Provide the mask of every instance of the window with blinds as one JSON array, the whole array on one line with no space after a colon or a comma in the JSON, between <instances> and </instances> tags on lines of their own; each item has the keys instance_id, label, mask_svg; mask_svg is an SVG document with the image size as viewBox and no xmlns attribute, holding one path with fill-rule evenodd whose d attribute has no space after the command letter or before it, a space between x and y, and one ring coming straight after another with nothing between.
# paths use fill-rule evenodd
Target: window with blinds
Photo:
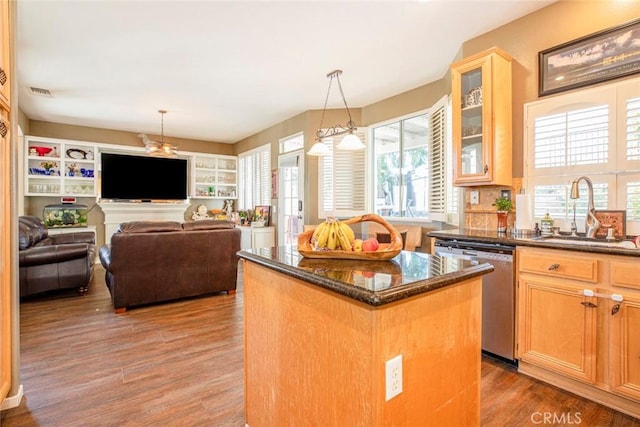
<instances>
[{"instance_id":1,"label":"window with blinds","mask_svg":"<svg viewBox=\"0 0 640 427\"><path fill-rule=\"evenodd\" d=\"M384 217L414 219L435 219L445 221L456 220L451 208L456 201L456 191L451 185L450 167L448 161L451 143L448 135L450 127L448 120L448 98L446 95L427 111L401 119L374 126L372 130L372 152L373 184L371 188L374 212Z\"/></svg>"},{"instance_id":2,"label":"window with blinds","mask_svg":"<svg viewBox=\"0 0 640 427\"><path fill-rule=\"evenodd\" d=\"M244 210L253 209L257 205L271 205L271 164L270 143L265 145L241 154L238 157L238 210Z\"/></svg>"},{"instance_id":3,"label":"window with blinds","mask_svg":"<svg viewBox=\"0 0 640 427\"><path fill-rule=\"evenodd\" d=\"M570 199L571 182L582 176L588 176L593 183L595 210L626 210L626 231L628 235L640 234L640 78L636 78L540 100L525 105L525 169L524 186L533 196L535 218L538 222L547 212L556 220L563 230L568 231L575 212L578 231L584 231L584 220L587 211L588 195L587 186L581 180L579 200Z\"/></svg>"},{"instance_id":4,"label":"window with blinds","mask_svg":"<svg viewBox=\"0 0 640 427\"><path fill-rule=\"evenodd\" d=\"M340 150L336 148L343 137L339 136L334 138L325 138L323 142L331 154L320 158L319 168L321 188L319 192L319 218L325 218L329 216L334 216L342 218L366 214L366 150L351 151L347 150ZM366 145L366 128L358 128L356 134Z\"/></svg>"}]
</instances>

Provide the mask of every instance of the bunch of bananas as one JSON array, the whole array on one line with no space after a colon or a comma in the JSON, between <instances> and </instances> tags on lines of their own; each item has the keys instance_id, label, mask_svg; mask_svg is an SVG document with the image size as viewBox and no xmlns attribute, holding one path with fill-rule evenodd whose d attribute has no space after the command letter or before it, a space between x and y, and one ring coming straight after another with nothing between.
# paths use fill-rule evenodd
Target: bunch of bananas
<instances>
[{"instance_id":1,"label":"bunch of bananas","mask_svg":"<svg viewBox=\"0 0 640 427\"><path fill-rule=\"evenodd\" d=\"M322 250L326 249L331 250L335 250L340 249L349 251L353 251L353 242L355 239L355 235L350 226L332 217L328 217L325 221L316 227L312 236L311 242L314 246L316 250Z\"/></svg>"}]
</instances>

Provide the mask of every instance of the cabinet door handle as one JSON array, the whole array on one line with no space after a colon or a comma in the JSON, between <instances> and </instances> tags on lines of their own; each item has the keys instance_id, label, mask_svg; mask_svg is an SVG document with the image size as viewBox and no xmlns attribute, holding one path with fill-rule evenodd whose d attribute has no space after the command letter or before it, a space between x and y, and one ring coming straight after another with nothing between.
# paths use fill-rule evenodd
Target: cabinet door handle
<instances>
[{"instance_id":1,"label":"cabinet door handle","mask_svg":"<svg viewBox=\"0 0 640 427\"><path fill-rule=\"evenodd\" d=\"M5 84L7 80L7 76L6 73L3 68L0 68L0 85L4 85Z\"/></svg>"},{"instance_id":2,"label":"cabinet door handle","mask_svg":"<svg viewBox=\"0 0 640 427\"><path fill-rule=\"evenodd\" d=\"M553 264L548 267L549 272L550 271L554 271L556 270L561 266L558 264Z\"/></svg>"},{"instance_id":3,"label":"cabinet door handle","mask_svg":"<svg viewBox=\"0 0 640 427\"><path fill-rule=\"evenodd\" d=\"M8 128L5 123L4 120L0 119L0 137L5 138L8 133Z\"/></svg>"},{"instance_id":4,"label":"cabinet door handle","mask_svg":"<svg viewBox=\"0 0 640 427\"><path fill-rule=\"evenodd\" d=\"M597 305L589 301L590 302L581 302L581 304L588 308L596 308L597 306Z\"/></svg>"},{"instance_id":5,"label":"cabinet door handle","mask_svg":"<svg viewBox=\"0 0 640 427\"><path fill-rule=\"evenodd\" d=\"M620 309L620 304L618 303L612 307L611 314L612 316L618 313Z\"/></svg>"},{"instance_id":6,"label":"cabinet door handle","mask_svg":"<svg viewBox=\"0 0 640 427\"><path fill-rule=\"evenodd\" d=\"M484 169L484 174L487 174L488 172L488 165L485 164Z\"/></svg>"}]
</instances>

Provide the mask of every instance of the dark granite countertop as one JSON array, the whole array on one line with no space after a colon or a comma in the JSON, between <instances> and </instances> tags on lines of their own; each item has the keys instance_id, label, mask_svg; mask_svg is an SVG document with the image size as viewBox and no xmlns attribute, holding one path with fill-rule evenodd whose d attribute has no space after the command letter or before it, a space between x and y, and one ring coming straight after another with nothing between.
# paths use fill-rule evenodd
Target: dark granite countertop
<instances>
[{"instance_id":1,"label":"dark granite countertop","mask_svg":"<svg viewBox=\"0 0 640 427\"><path fill-rule=\"evenodd\" d=\"M429 231L426 236L447 240L453 240L517 246L526 246L566 250L613 255L619 255L640 257L640 249L617 247L591 246L583 244L584 242L593 239L583 239L579 238L574 240L562 235L562 242L558 242L556 236L544 237L523 237L515 236L509 233L499 233L496 231L490 231L471 229L458 229L454 230ZM606 242L606 239L596 239L602 242Z\"/></svg>"},{"instance_id":2,"label":"dark granite countertop","mask_svg":"<svg viewBox=\"0 0 640 427\"><path fill-rule=\"evenodd\" d=\"M455 284L459 282L491 272L495 268L487 263L477 264L470 261L406 251L402 251L399 255L388 261L367 261L312 259L302 257L294 246L281 246L277 247L245 250L238 252L240 258L251 261L287 275L373 306L379 306Z\"/></svg>"}]
</instances>

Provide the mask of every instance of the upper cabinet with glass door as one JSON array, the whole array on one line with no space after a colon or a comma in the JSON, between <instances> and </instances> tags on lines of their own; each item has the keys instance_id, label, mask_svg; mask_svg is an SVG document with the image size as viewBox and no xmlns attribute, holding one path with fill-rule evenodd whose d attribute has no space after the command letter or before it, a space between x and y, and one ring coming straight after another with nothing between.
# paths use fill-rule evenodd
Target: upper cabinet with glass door
<instances>
[{"instance_id":1,"label":"upper cabinet with glass door","mask_svg":"<svg viewBox=\"0 0 640 427\"><path fill-rule=\"evenodd\" d=\"M454 185L461 186L496 185L512 185L512 126L511 57L499 48L493 48L455 63L451 65L452 85L452 110L454 161Z\"/></svg>"}]
</instances>

